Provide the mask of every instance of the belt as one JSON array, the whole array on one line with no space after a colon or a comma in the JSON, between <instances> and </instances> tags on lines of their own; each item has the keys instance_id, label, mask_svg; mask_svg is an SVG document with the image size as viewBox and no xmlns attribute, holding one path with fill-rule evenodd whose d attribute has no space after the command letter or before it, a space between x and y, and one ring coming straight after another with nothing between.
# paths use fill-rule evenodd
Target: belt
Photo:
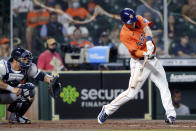
<instances>
[{"instance_id":1,"label":"belt","mask_svg":"<svg viewBox=\"0 0 196 131\"><path fill-rule=\"evenodd\" d=\"M155 57L156 56L153 56L147 59L151 60L155 58ZM144 57L140 57L142 58L139 58L139 60L144 60Z\"/></svg>"}]
</instances>

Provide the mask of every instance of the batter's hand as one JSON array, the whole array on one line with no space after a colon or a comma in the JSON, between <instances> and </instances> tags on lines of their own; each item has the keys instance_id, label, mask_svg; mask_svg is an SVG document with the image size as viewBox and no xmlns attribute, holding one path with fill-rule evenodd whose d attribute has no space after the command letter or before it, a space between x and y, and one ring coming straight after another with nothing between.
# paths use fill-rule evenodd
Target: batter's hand
<instances>
[{"instance_id":1,"label":"batter's hand","mask_svg":"<svg viewBox=\"0 0 196 131\"><path fill-rule=\"evenodd\" d=\"M150 51L145 52L143 53L144 57L150 58L152 56L152 52Z\"/></svg>"},{"instance_id":2,"label":"batter's hand","mask_svg":"<svg viewBox=\"0 0 196 131\"><path fill-rule=\"evenodd\" d=\"M151 56L154 50L154 46L152 42L153 41L148 41L146 42L147 50L147 55Z\"/></svg>"},{"instance_id":3,"label":"batter's hand","mask_svg":"<svg viewBox=\"0 0 196 131\"><path fill-rule=\"evenodd\" d=\"M13 90L13 94L14 92L18 97L21 93L23 91L19 88L14 88Z\"/></svg>"}]
</instances>

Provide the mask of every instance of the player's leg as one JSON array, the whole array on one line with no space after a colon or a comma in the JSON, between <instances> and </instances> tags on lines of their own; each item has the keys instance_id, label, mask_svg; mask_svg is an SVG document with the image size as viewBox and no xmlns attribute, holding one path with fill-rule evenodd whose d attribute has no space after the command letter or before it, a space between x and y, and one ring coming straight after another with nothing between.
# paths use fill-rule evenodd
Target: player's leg
<instances>
[{"instance_id":1,"label":"player's leg","mask_svg":"<svg viewBox=\"0 0 196 131\"><path fill-rule=\"evenodd\" d=\"M22 93L23 92L20 96L15 96L17 95L9 92L1 93L0 96L0 103L3 104L10 104L8 108L8 112L9 110L11 113L10 117L9 122L14 123L30 123L30 120L29 120L23 116L29 108L31 105L32 104L35 93L34 89L34 85L29 85L33 87L31 87L27 89L28 88L23 88L22 91L23 89Z\"/></svg>"},{"instance_id":2,"label":"player's leg","mask_svg":"<svg viewBox=\"0 0 196 131\"><path fill-rule=\"evenodd\" d=\"M16 96L16 94L8 92L9 91L3 91L3 93L0 93L0 104L10 104L9 108L8 106L8 111L10 111L10 115L9 120L10 123L25 123L28 121L26 119L26 122L24 120L24 119L18 117L17 119L16 114L17 112L26 111L21 109L28 106L24 106L24 102L27 100L20 98L22 97Z\"/></svg>"},{"instance_id":3,"label":"player's leg","mask_svg":"<svg viewBox=\"0 0 196 131\"><path fill-rule=\"evenodd\" d=\"M11 93L8 91L2 91L1 89L0 94L0 104L10 104L17 100L18 97L15 95L17 94Z\"/></svg>"},{"instance_id":4,"label":"player's leg","mask_svg":"<svg viewBox=\"0 0 196 131\"><path fill-rule=\"evenodd\" d=\"M140 89L147 78L150 72L148 69L149 68L144 68L142 75L142 81L138 83L136 89L132 89L131 87L131 83L135 80L135 78L139 72L141 67L142 67L142 63L143 61L136 60L132 60L130 63L131 69L131 76L129 82L129 86L127 90L123 92L110 103L107 105L103 106L102 110L99 114L98 117L98 121L100 124L104 122L107 118L108 116L112 114L120 108L120 106L121 106L130 100L133 99Z\"/></svg>"},{"instance_id":5,"label":"player's leg","mask_svg":"<svg viewBox=\"0 0 196 131\"><path fill-rule=\"evenodd\" d=\"M31 106L32 102L33 101L30 101L27 99L23 97L19 98L14 102L9 105L8 110L9 111L11 112L9 120L9 122L14 124L17 123L21 123L28 124L32 122L27 118L23 116L29 108Z\"/></svg>"},{"instance_id":6,"label":"player's leg","mask_svg":"<svg viewBox=\"0 0 196 131\"><path fill-rule=\"evenodd\" d=\"M153 81L160 91L161 98L163 106L166 112L167 118L174 117L173 121L175 120L176 114L176 113L173 106L172 102L171 95L170 91L168 87L168 83L166 77L165 71L163 67L160 62L156 59L154 64L155 66L151 69L152 71L150 75L150 79ZM171 123L173 124L172 120Z\"/></svg>"},{"instance_id":7,"label":"player's leg","mask_svg":"<svg viewBox=\"0 0 196 131\"><path fill-rule=\"evenodd\" d=\"M10 122L13 123L24 123L28 124L32 122L27 118L23 116L29 108L31 105L34 99L35 93L35 88L34 90L35 86L31 83L24 83L26 84L22 84L20 87L22 90L21 96L19 96L17 100L11 104L10 105L8 109L11 113L10 118Z\"/></svg>"}]
</instances>

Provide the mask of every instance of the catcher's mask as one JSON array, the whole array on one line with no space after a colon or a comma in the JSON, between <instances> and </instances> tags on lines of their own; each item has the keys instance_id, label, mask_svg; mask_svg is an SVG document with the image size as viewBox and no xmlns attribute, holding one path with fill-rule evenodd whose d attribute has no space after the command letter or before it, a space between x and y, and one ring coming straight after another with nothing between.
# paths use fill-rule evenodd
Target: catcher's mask
<instances>
[{"instance_id":1,"label":"catcher's mask","mask_svg":"<svg viewBox=\"0 0 196 131\"><path fill-rule=\"evenodd\" d=\"M16 48L16 49L12 51L11 56L12 59L14 59L20 63L20 66L21 70L26 70L31 66L32 62L33 59L32 54L31 52L22 48Z\"/></svg>"}]
</instances>

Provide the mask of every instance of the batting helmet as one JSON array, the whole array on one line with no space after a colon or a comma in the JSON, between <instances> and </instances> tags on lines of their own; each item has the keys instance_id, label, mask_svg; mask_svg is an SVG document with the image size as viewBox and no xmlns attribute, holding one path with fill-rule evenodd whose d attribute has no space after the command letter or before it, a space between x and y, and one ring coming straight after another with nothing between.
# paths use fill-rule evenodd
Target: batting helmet
<instances>
[{"instance_id":1,"label":"batting helmet","mask_svg":"<svg viewBox=\"0 0 196 131\"><path fill-rule=\"evenodd\" d=\"M131 24L137 21L138 19L136 16L134 11L133 10L129 8L127 8L123 9L120 13L120 16L122 21L127 24Z\"/></svg>"}]
</instances>

